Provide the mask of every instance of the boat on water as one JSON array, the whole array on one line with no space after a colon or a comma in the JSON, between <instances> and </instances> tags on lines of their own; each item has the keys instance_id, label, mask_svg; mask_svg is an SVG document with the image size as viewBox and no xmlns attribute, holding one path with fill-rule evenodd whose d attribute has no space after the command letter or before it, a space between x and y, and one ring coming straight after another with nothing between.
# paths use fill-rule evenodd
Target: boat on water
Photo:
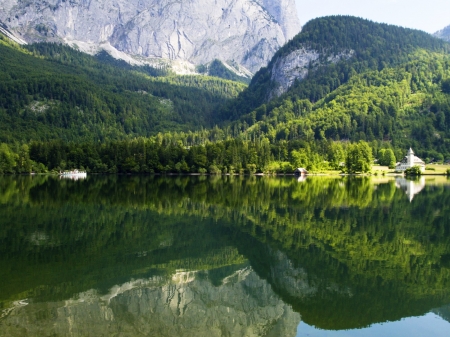
<instances>
[{"instance_id":1,"label":"boat on water","mask_svg":"<svg viewBox=\"0 0 450 337\"><path fill-rule=\"evenodd\" d=\"M63 178L74 179L74 180L86 178L87 174L87 172L85 171L80 171L76 169L74 170L68 171L64 171L59 173L60 178Z\"/></svg>"}]
</instances>

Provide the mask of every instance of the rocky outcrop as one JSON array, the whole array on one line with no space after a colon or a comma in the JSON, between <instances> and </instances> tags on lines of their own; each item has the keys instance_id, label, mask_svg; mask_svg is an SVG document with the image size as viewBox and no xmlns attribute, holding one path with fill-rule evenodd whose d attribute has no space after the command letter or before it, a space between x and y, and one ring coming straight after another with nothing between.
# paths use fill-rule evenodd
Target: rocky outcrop
<instances>
[{"instance_id":1,"label":"rocky outcrop","mask_svg":"<svg viewBox=\"0 0 450 337\"><path fill-rule=\"evenodd\" d=\"M28 44L24 40L17 36L12 32L10 31L6 25L1 22L0 23L0 33L4 35L13 41L19 44L19 45L23 45Z\"/></svg>"},{"instance_id":2,"label":"rocky outcrop","mask_svg":"<svg viewBox=\"0 0 450 337\"><path fill-rule=\"evenodd\" d=\"M449 41L450 43L450 26L448 26L443 29L439 31L434 34L433 35L446 41Z\"/></svg>"},{"instance_id":3,"label":"rocky outcrop","mask_svg":"<svg viewBox=\"0 0 450 337\"><path fill-rule=\"evenodd\" d=\"M343 52L326 57L325 60L319 60L321 54L317 51L304 48L300 48L284 56L279 57L273 64L271 71L271 80L274 85L272 90L269 94L269 100L274 97L278 97L287 91L294 83L297 80L301 81L306 77L311 69L321 66L323 64L336 63L343 59L349 59L354 55L354 51Z\"/></svg>"},{"instance_id":4,"label":"rocky outcrop","mask_svg":"<svg viewBox=\"0 0 450 337\"><path fill-rule=\"evenodd\" d=\"M257 275L250 267L242 267L223 279L219 286L214 286L208 278L208 272L178 272L169 279L159 277L143 280L135 280L112 288L107 295L100 295L93 290L80 294L73 299L61 302L39 303L29 303L21 301L0 320L0 336L14 336L18 335L41 336L57 335L66 336L109 336L113 335L128 336L193 336L197 337L232 336L295 336L300 317L273 292L271 286Z\"/></svg>"},{"instance_id":5,"label":"rocky outcrop","mask_svg":"<svg viewBox=\"0 0 450 337\"><path fill-rule=\"evenodd\" d=\"M16 0L5 0L0 5L0 19L13 31L19 34L27 41L62 41L90 53L95 53L102 49L106 49L120 57L122 53L132 56L135 62L152 62L156 59L183 60L195 65L204 64L216 59L226 62L234 61L252 72L267 64L277 50L289 39L299 32L300 28L294 0L218 0L206 2L198 0L177 1L167 0L104 0L100 1L80 0L38 0L34 1Z\"/></svg>"}]
</instances>

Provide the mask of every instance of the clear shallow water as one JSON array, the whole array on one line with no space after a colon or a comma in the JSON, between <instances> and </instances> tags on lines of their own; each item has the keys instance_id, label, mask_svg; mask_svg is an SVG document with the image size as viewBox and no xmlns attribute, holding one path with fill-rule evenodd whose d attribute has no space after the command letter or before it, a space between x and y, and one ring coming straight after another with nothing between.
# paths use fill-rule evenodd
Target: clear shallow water
<instances>
[{"instance_id":1,"label":"clear shallow water","mask_svg":"<svg viewBox=\"0 0 450 337\"><path fill-rule=\"evenodd\" d=\"M294 178L232 177L91 177L76 181L37 176L33 177L0 177L0 336L147 336L443 336L448 334L450 315L450 185L447 179L441 178L413 181L390 178L308 178L302 182Z\"/></svg>"}]
</instances>

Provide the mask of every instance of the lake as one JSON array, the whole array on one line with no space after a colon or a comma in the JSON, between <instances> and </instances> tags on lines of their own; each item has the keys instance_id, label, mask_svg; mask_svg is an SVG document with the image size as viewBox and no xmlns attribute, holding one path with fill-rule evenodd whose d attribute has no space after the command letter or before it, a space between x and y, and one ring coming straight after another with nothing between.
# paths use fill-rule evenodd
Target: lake
<instances>
[{"instance_id":1,"label":"lake","mask_svg":"<svg viewBox=\"0 0 450 337\"><path fill-rule=\"evenodd\" d=\"M413 181L397 177L297 177L181 176L89 176L85 179L73 180L50 176L0 176L0 336L321 336L448 336L450 327L450 181L443 177L423 178Z\"/></svg>"}]
</instances>

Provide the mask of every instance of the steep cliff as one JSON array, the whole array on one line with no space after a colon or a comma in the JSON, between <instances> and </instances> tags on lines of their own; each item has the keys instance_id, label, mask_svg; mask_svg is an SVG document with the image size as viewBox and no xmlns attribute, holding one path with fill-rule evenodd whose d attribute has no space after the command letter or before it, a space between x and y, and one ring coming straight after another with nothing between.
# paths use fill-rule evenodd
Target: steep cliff
<instances>
[{"instance_id":1,"label":"steep cliff","mask_svg":"<svg viewBox=\"0 0 450 337\"><path fill-rule=\"evenodd\" d=\"M35 1L15 0L5 0L0 5L0 19L13 31L23 37L27 42L40 41L63 41L86 52L95 53L104 48L117 57L126 58L121 53L133 56L134 62L151 62L147 58L187 61L194 65L205 64L215 59L227 62L233 61L253 72L266 65L276 51L298 32L300 28L294 0L279 0L275 1L263 0L216 0L208 3L198 0L177 1L163 0L107 0L101 1L79 0L68 1L56 0L39 0Z\"/></svg>"},{"instance_id":2,"label":"steep cliff","mask_svg":"<svg viewBox=\"0 0 450 337\"><path fill-rule=\"evenodd\" d=\"M273 84L273 89L269 93L269 100L274 97L277 97L287 92L296 80L300 81L305 79L308 75L310 70L318 68L320 65L327 64L336 63L341 60L351 58L354 54L354 50L340 52L327 57L326 58L325 62L320 62L319 59L321 55L317 50L309 50L303 47L279 58L275 60L272 70L271 81Z\"/></svg>"}]
</instances>

